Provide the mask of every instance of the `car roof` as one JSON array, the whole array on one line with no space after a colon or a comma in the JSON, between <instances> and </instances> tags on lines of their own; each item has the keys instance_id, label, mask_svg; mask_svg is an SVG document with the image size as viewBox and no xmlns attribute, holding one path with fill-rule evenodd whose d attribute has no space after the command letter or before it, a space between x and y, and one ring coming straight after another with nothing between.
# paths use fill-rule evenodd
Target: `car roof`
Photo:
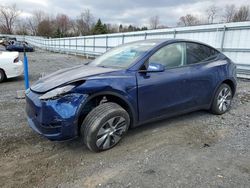
<instances>
[{"instance_id":1,"label":"car roof","mask_svg":"<svg viewBox=\"0 0 250 188\"><path fill-rule=\"evenodd\" d=\"M172 39L147 39L145 40L141 40L130 42L129 41L130 45L132 43L155 43L155 45L159 45L160 44L168 41Z\"/></svg>"},{"instance_id":2,"label":"car roof","mask_svg":"<svg viewBox=\"0 0 250 188\"><path fill-rule=\"evenodd\" d=\"M220 52L219 50L214 47L210 45L199 41L187 39L178 39L168 38L164 38L162 39L150 39L142 40L131 42L132 43L156 43L151 47L153 48L160 45L165 44L177 42L186 42L195 43L207 46L214 49L215 50L219 52Z\"/></svg>"},{"instance_id":3,"label":"car roof","mask_svg":"<svg viewBox=\"0 0 250 188\"><path fill-rule=\"evenodd\" d=\"M164 38L162 39L150 39L142 40L131 42L132 43L156 43L156 45L159 44L165 43L180 42L189 42L198 43L200 44L210 46L207 44L196 40L184 39L178 39L168 38Z\"/></svg>"}]
</instances>

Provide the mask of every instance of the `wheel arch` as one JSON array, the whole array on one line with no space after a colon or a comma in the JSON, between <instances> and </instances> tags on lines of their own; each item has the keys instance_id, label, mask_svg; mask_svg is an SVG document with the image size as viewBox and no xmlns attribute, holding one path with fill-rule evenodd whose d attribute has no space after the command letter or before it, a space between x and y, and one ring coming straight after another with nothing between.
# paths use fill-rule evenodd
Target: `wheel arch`
<instances>
[{"instance_id":1,"label":"wheel arch","mask_svg":"<svg viewBox=\"0 0 250 188\"><path fill-rule=\"evenodd\" d=\"M4 69L0 68L1 72L2 70L4 74L4 80L8 78L7 77L6 73Z\"/></svg>"},{"instance_id":2,"label":"wheel arch","mask_svg":"<svg viewBox=\"0 0 250 188\"><path fill-rule=\"evenodd\" d=\"M87 115L91 110L97 106L102 103L108 102L112 102L116 103L126 110L128 113L131 121L130 126L132 128L137 121L137 115L133 106L124 96L115 92L108 91L106 92L101 92L90 95L89 96L83 104L81 105L78 116L78 127L80 130L80 127L83 121ZM79 131L78 131L79 133L81 132Z\"/></svg>"},{"instance_id":3,"label":"wheel arch","mask_svg":"<svg viewBox=\"0 0 250 188\"><path fill-rule=\"evenodd\" d=\"M224 83L228 85L229 85L232 90L233 96L235 95L236 91L236 85L231 79L227 79L223 81L223 83L222 81L220 85Z\"/></svg>"},{"instance_id":4,"label":"wheel arch","mask_svg":"<svg viewBox=\"0 0 250 188\"><path fill-rule=\"evenodd\" d=\"M232 88L233 96L234 96L236 92L236 86L235 82L231 79L227 78L228 79L225 79L220 82L217 85L214 91L213 92L213 93L209 106L210 109L213 102L216 92L223 83L224 85L224 83L230 86L231 90Z\"/></svg>"}]
</instances>

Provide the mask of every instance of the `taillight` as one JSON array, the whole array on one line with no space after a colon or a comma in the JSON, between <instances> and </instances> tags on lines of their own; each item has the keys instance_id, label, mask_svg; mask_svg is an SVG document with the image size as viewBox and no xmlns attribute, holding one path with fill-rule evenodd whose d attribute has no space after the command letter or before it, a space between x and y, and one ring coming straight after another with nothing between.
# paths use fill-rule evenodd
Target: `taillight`
<instances>
[{"instance_id":1,"label":"taillight","mask_svg":"<svg viewBox=\"0 0 250 188\"><path fill-rule=\"evenodd\" d=\"M18 57L14 59L14 63L18 63L19 61L19 57Z\"/></svg>"}]
</instances>

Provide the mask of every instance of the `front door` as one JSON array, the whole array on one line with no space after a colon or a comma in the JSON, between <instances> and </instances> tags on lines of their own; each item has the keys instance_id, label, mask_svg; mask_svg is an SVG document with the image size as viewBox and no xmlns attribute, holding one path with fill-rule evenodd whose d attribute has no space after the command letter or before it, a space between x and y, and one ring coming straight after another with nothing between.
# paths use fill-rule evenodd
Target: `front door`
<instances>
[{"instance_id":1,"label":"front door","mask_svg":"<svg viewBox=\"0 0 250 188\"><path fill-rule=\"evenodd\" d=\"M160 117L166 115L170 115L174 114L191 107L192 105L192 97L190 94L190 89L188 86L188 78L190 73L189 68L185 66L185 43L174 43L163 47L150 57L146 63L148 66L152 63L156 63L164 65L166 69L165 68L165 72L137 73L138 85L138 95L139 117L141 122L149 120L156 117Z\"/></svg>"}]
</instances>

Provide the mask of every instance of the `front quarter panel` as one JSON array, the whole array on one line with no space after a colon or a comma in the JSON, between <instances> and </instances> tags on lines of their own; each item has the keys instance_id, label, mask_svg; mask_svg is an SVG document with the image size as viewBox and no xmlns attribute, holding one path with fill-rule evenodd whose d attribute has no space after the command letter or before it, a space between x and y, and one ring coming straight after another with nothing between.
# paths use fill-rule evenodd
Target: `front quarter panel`
<instances>
[{"instance_id":1,"label":"front quarter panel","mask_svg":"<svg viewBox=\"0 0 250 188\"><path fill-rule=\"evenodd\" d=\"M130 107L132 111L135 120L136 119L137 119L137 82L135 74L135 72L131 71L121 70L123 71L119 71L100 75L94 77L90 77L86 79L85 83L77 87L74 92L78 93L87 94L88 94L89 98L89 100L94 97L100 95L113 95L123 99Z\"/></svg>"}]
</instances>

